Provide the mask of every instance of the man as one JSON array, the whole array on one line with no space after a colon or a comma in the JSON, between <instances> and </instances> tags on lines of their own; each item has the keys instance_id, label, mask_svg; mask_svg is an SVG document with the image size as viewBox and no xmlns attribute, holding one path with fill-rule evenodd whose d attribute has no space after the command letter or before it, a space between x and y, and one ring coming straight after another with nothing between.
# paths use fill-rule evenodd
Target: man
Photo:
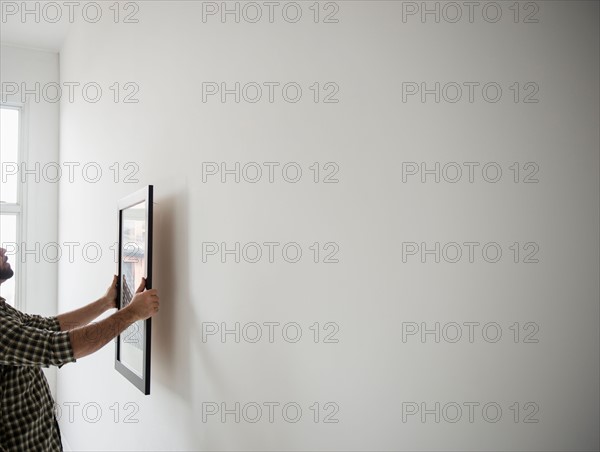
<instances>
[{"instance_id":1,"label":"man","mask_svg":"<svg viewBox=\"0 0 600 452\"><path fill-rule=\"evenodd\" d=\"M141 283L129 305L97 323L89 323L110 308L117 308L117 275L103 297L77 310L47 318L23 313L13 308L0 297L0 451L61 451L62 447L59 428L54 413L54 402L41 367L62 366L97 351L136 321L146 319L158 312L159 298L156 289L145 290L145 279ZM0 248L0 284L11 278L14 273L8 262L5 249Z\"/></svg>"}]
</instances>

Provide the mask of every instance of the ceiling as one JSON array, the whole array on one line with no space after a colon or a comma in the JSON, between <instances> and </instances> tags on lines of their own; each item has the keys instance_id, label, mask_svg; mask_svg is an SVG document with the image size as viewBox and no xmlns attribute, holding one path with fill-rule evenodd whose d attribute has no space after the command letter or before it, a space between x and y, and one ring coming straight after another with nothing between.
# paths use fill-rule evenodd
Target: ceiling
<instances>
[{"instance_id":1,"label":"ceiling","mask_svg":"<svg viewBox=\"0 0 600 452\"><path fill-rule=\"evenodd\" d=\"M19 16L8 16L6 22L0 21L0 43L5 44L33 48L55 52L59 52L71 26L68 20L62 20L55 23L50 23L42 21L39 24L32 20L22 23Z\"/></svg>"}]
</instances>

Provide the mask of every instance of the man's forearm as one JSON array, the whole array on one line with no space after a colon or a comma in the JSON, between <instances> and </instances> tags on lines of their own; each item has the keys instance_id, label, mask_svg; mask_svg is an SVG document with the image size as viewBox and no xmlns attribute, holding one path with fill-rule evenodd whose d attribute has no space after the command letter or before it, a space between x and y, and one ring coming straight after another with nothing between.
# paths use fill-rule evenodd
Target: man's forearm
<instances>
[{"instance_id":1,"label":"man's forearm","mask_svg":"<svg viewBox=\"0 0 600 452\"><path fill-rule=\"evenodd\" d=\"M61 331L69 331L86 325L112 307L110 301L105 296L93 302L80 308L57 316L60 325Z\"/></svg>"},{"instance_id":2,"label":"man's forearm","mask_svg":"<svg viewBox=\"0 0 600 452\"><path fill-rule=\"evenodd\" d=\"M138 320L134 312L127 308L124 308L107 318L93 324L70 330L69 334L74 355L76 359L86 356L95 352L112 340L129 326Z\"/></svg>"}]
</instances>

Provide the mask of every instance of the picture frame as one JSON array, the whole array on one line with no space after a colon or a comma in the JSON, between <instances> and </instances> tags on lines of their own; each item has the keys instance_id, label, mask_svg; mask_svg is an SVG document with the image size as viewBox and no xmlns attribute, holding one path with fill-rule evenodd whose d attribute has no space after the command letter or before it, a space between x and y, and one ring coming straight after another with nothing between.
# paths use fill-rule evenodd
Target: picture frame
<instances>
[{"instance_id":1,"label":"picture frame","mask_svg":"<svg viewBox=\"0 0 600 452\"><path fill-rule=\"evenodd\" d=\"M121 309L127 306L131 301L142 281L142 277L146 278L145 289L150 289L152 285L153 204L153 186L149 185L117 201L118 203L118 289L117 309ZM146 395L150 395L151 355L151 318L134 323L116 337L115 356L115 369Z\"/></svg>"}]
</instances>

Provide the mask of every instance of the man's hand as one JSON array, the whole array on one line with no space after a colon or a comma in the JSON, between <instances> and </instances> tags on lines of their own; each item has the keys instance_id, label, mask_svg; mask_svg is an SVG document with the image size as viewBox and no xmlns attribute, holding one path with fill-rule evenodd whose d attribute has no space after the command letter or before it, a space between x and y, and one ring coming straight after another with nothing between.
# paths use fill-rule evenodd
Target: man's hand
<instances>
[{"instance_id":1,"label":"man's hand","mask_svg":"<svg viewBox=\"0 0 600 452\"><path fill-rule=\"evenodd\" d=\"M106 301L109 310L110 309L117 308L117 304L118 292L117 288L118 276L114 274L113 280L111 284L105 293L104 298Z\"/></svg>"},{"instance_id":2,"label":"man's hand","mask_svg":"<svg viewBox=\"0 0 600 452\"><path fill-rule=\"evenodd\" d=\"M156 289L145 290L146 281L143 277L141 283L137 290L131 302L126 309L130 310L133 313L137 320L145 320L159 311L159 297Z\"/></svg>"},{"instance_id":3,"label":"man's hand","mask_svg":"<svg viewBox=\"0 0 600 452\"><path fill-rule=\"evenodd\" d=\"M137 321L146 319L158 312L159 304L159 298L156 289L144 290L147 282L143 277L142 281L129 305L97 323L70 330L70 336L74 357L77 359L90 354L98 350L119 334L120 334L129 326ZM107 292L107 297L116 292L116 276L111 286Z\"/></svg>"},{"instance_id":4,"label":"man's hand","mask_svg":"<svg viewBox=\"0 0 600 452\"><path fill-rule=\"evenodd\" d=\"M104 295L93 302L73 311L58 315L57 317L62 331L75 329L86 325L109 309L113 309L117 307L118 294L117 285L119 277L115 275L111 284Z\"/></svg>"}]
</instances>

